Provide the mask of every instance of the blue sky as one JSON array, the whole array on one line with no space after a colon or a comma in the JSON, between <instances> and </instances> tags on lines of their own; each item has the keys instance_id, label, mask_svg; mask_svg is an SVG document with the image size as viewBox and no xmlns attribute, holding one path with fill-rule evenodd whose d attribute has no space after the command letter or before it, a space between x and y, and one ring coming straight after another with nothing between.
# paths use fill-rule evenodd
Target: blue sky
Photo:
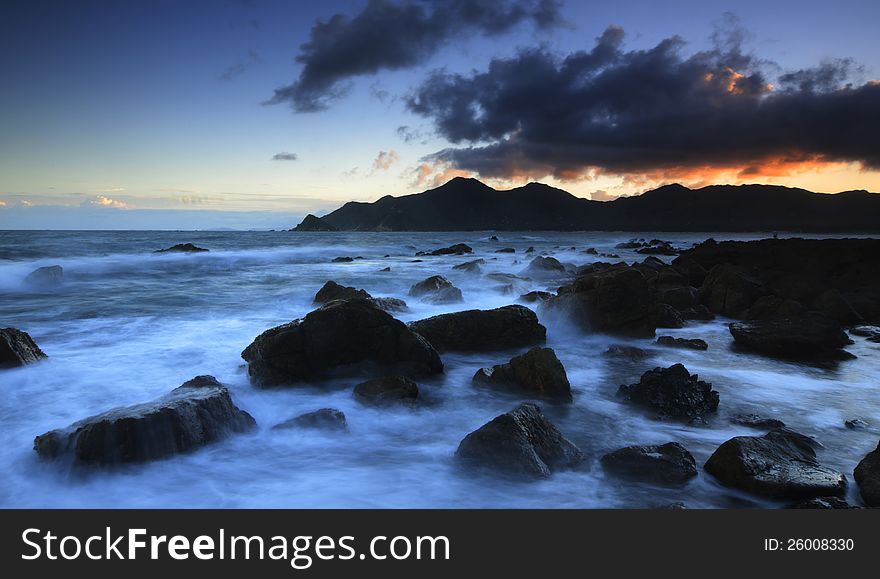
<instances>
[{"instance_id":1,"label":"blue sky","mask_svg":"<svg viewBox=\"0 0 880 579\"><path fill-rule=\"evenodd\" d=\"M52 2L34 0L5 2L0 27L0 227L157 227L277 227L292 226L303 213L329 211L347 200L369 200L423 190L454 174L472 174L502 188L540 179L585 197L603 198L638 193L673 178L696 185L710 181L741 182L744 175L729 167L697 175L705 166L656 172L646 167L593 170L578 165L575 178L543 158L522 171L482 174L470 158L434 156L448 147L484 147L487 137L456 144L438 125L439 112L416 114L406 100L438 69L467 76L487 70L491 59L512 59L522 52L539 48L555 56L590 50L609 25L623 27L625 51L648 50L676 34L686 41L684 56L709 49L717 26L739 29L744 50L766 65L766 74L809 68L832 59L852 59L849 82L859 85L880 77L880 48L876 33L880 4L861 1L619 2L563 2L559 7L560 21L547 29L526 18L503 31L451 30L412 65L344 78L337 86L347 90L321 111L297 112L289 102L267 104L276 89L295 83L304 65L296 60L315 23L339 14L352 18L365 9L366 1L106 1ZM750 180L780 183L829 192L858 188L880 191L880 176L858 159L835 155L782 170L750 173ZM731 12L739 19L735 26L725 14Z\"/></svg>"}]
</instances>

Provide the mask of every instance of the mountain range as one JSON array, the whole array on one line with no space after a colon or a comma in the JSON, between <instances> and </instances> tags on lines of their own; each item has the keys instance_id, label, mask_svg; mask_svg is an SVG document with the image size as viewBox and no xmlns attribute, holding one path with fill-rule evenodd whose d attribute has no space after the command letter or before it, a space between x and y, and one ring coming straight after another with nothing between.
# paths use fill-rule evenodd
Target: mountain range
<instances>
[{"instance_id":1,"label":"mountain range","mask_svg":"<svg viewBox=\"0 0 880 579\"><path fill-rule=\"evenodd\" d=\"M532 183L509 190L497 190L473 178L456 177L439 187L419 193L395 197L389 195L371 203L351 201L323 217L307 216L295 231L414 231L537 230L646 231L790 231L839 233L880 231L880 195L861 190L831 194L817 193L802 189L768 185L716 185L693 189L677 184L665 185L637 196L619 198L609 201L596 201L577 197L563 190L539 183Z\"/></svg>"}]
</instances>

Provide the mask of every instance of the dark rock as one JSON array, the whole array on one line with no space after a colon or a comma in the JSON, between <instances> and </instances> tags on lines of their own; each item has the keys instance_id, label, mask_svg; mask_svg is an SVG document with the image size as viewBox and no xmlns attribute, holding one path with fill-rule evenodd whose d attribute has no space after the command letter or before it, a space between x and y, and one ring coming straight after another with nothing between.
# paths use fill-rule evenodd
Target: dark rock
<instances>
[{"instance_id":1,"label":"dark rock","mask_svg":"<svg viewBox=\"0 0 880 579\"><path fill-rule=\"evenodd\" d=\"M460 255L473 253L473 249L469 246L463 243L459 243L445 248L441 248L425 253L420 252L418 255L429 255L433 256L448 255Z\"/></svg>"},{"instance_id":2,"label":"dark rock","mask_svg":"<svg viewBox=\"0 0 880 579\"><path fill-rule=\"evenodd\" d=\"M419 395L418 385L412 380L404 376L392 375L366 381L356 385L353 392L356 399L363 403L376 406L384 406L396 404L413 404L417 399Z\"/></svg>"},{"instance_id":3,"label":"dark rock","mask_svg":"<svg viewBox=\"0 0 880 579\"><path fill-rule=\"evenodd\" d=\"M46 355L26 332L13 328L2 328L0 331L0 368L9 368L18 367L37 362L48 357Z\"/></svg>"},{"instance_id":4,"label":"dark rock","mask_svg":"<svg viewBox=\"0 0 880 579\"><path fill-rule=\"evenodd\" d=\"M207 252L210 250L196 246L191 243L184 243L182 244L177 244L167 248L154 251L154 253L194 253Z\"/></svg>"},{"instance_id":5,"label":"dark rock","mask_svg":"<svg viewBox=\"0 0 880 579\"><path fill-rule=\"evenodd\" d=\"M656 290L656 302L668 305L680 311L697 306L698 304L698 292L695 288L688 286L680 286L676 287L661 287Z\"/></svg>"},{"instance_id":6,"label":"dark rock","mask_svg":"<svg viewBox=\"0 0 880 579\"><path fill-rule=\"evenodd\" d=\"M796 319L774 319L730 324L729 329L737 345L744 348L767 356L810 361L835 360L852 359L852 355L841 349L849 343L849 338L836 321L820 315L811 315Z\"/></svg>"},{"instance_id":7,"label":"dark rock","mask_svg":"<svg viewBox=\"0 0 880 579\"><path fill-rule=\"evenodd\" d=\"M348 430L347 420L343 412L333 408L324 408L295 417L272 427L273 429L306 428L332 430L340 430L344 431Z\"/></svg>"},{"instance_id":8,"label":"dark rock","mask_svg":"<svg viewBox=\"0 0 880 579\"><path fill-rule=\"evenodd\" d=\"M529 246L525 251L524 253L533 253L535 250L536 249L532 246Z\"/></svg>"},{"instance_id":9,"label":"dark rock","mask_svg":"<svg viewBox=\"0 0 880 579\"><path fill-rule=\"evenodd\" d=\"M854 478L858 485L861 496L865 504L870 507L880 507L880 444L879 442L877 448L869 453L859 462L854 471Z\"/></svg>"},{"instance_id":10,"label":"dark rock","mask_svg":"<svg viewBox=\"0 0 880 579\"><path fill-rule=\"evenodd\" d=\"M546 337L546 328L538 322L536 314L525 306L512 305L490 310L472 310L443 314L410 323L409 328L424 337L439 351L486 351L506 349L533 345L544 341Z\"/></svg>"},{"instance_id":11,"label":"dark rock","mask_svg":"<svg viewBox=\"0 0 880 579\"><path fill-rule=\"evenodd\" d=\"M453 270L463 270L468 272L477 273L481 272L481 265L485 264L485 259L480 258L453 266Z\"/></svg>"},{"instance_id":12,"label":"dark rock","mask_svg":"<svg viewBox=\"0 0 880 579\"><path fill-rule=\"evenodd\" d=\"M409 291L409 296L419 297L426 301L437 304L457 303L463 301L461 290L456 287L450 282L441 276L434 275L412 286Z\"/></svg>"},{"instance_id":13,"label":"dark rock","mask_svg":"<svg viewBox=\"0 0 880 579\"><path fill-rule=\"evenodd\" d=\"M536 256L523 271L524 274L535 277L545 277L549 274L560 274L565 273L565 266L555 258L550 257Z\"/></svg>"},{"instance_id":14,"label":"dark rock","mask_svg":"<svg viewBox=\"0 0 880 579\"><path fill-rule=\"evenodd\" d=\"M785 427L785 423L783 421L775 419L763 417L756 414L737 414L730 419L732 423L753 428L770 430Z\"/></svg>"},{"instance_id":15,"label":"dark rock","mask_svg":"<svg viewBox=\"0 0 880 579\"><path fill-rule=\"evenodd\" d=\"M677 329L684 327L684 321L680 313L674 308L668 304L660 303L655 306L654 311L654 324L656 328Z\"/></svg>"},{"instance_id":16,"label":"dark rock","mask_svg":"<svg viewBox=\"0 0 880 579\"><path fill-rule=\"evenodd\" d=\"M435 349L421 336L368 300L335 300L310 313L303 318L263 332L242 352L242 356L248 363L248 374L257 385L264 386L287 385L320 375L333 368L352 365L376 365L411 375L422 375L442 372L443 366Z\"/></svg>"},{"instance_id":17,"label":"dark rock","mask_svg":"<svg viewBox=\"0 0 880 579\"><path fill-rule=\"evenodd\" d=\"M591 247L584 250L584 253L591 255L599 255L599 253L596 249Z\"/></svg>"},{"instance_id":18,"label":"dark rock","mask_svg":"<svg viewBox=\"0 0 880 579\"><path fill-rule=\"evenodd\" d=\"M702 303L708 307L713 313L731 317L738 317L761 297L766 294L766 290L761 282L742 267L729 264L721 264L712 268L707 275L700 289L700 296Z\"/></svg>"},{"instance_id":19,"label":"dark rock","mask_svg":"<svg viewBox=\"0 0 880 579\"><path fill-rule=\"evenodd\" d=\"M700 350L708 350L708 345L704 340L693 338L692 339L680 338L669 336L662 336L657 339L657 343L660 345L669 347L689 349Z\"/></svg>"},{"instance_id":20,"label":"dark rock","mask_svg":"<svg viewBox=\"0 0 880 579\"><path fill-rule=\"evenodd\" d=\"M354 258L353 258L349 256L340 256L332 259L333 264L334 263L350 263L354 261Z\"/></svg>"},{"instance_id":21,"label":"dark rock","mask_svg":"<svg viewBox=\"0 0 880 579\"><path fill-rule=\"evenodd\" d=\"M35 438L34 449L43 458L56 458L69 453L77 463L105 465L149 461L189 451L222 438L229 433L246 431L255 425L254 418L234 405L227 389L211 376L199 376L185 383L168 394L152 402L112 410L75 423L64 429L54 430Z\"/></svg>"},{"instance_id":22,"label":"dark rock","mask_svg":"<svg viewBox=\"0 0 880 579\"><path fill-rule=\"evenodd\" d=\"M676 255L680 252L672 246L669 242L656 240L659 243L657 243L638 249L637 253L641 254L660 255L671 256Z\"/></svg>"},{"instance_id":23,"label":"dark rock","mask_svg":"<svg viewBox=\"0 0 880 579\"><path fill-rule=\"evenodd\" d=\"M790 508L795 509L850 509L855 508L844 500L836 497L815 497L808 500L792 505Z\"/></svg>"},{"instance_id":24,"label":"dark rock","mask_svg":"<svg viewBox=\"0 0 880 579\"><path fill-rule=\"evenodd\" d=\"M815 298L812 304L812 309L819 311L843 325L853 325L861 322L862 318L859 314L843 296L840 291L835 288L830 288Z\"/></svg>"},{"instance_id":25,"label":"dark rock","mask_svg":"<svg viewBox=\"0 0 880 579\"><path fill-rule=\"evenodd\" d=\"M682 364L676 364L668 368L657 367L644 373L637 384L620 386L618 394L634 404L655 410L663 417L679 419L694 419L716 411L719 403L719 393L713 390L711 384L700 380L696 374L691 375Z\"/></svg>"},{"instance_id":26,"label":"dark rock","mask_svg":"<svg viewBox=\"0 0 880 579\"><path fill-rule=\"evenodd\" d=\"M712 321L716 316L710 312L706 306L699 304L687 309L678 311L683 320Z\"/></svg>"},{"instance_id":27,"label":"dark rock","mask_svg":"<svg viewBox=\"0 0 880 579\"><path fill-rule=\"evenodd\" d=\"M846 428L853 430L860 430L868 428L869 424L865 421L857 418L853 419L846 420L844 424Z\"/></svg>"},{"instance_id":28,"label":"dark rock","mask_svg":"<svg viewBox=\"0 0 880 579\"><path fill-rule=\"evenodd\" d=\"M555 296L553 294L548 292L542 291L531 291L525 294L524 294L519 297L519 301L528 303L543 302L548 300Z\"/></svg>"},{"instance_id":29,"label":"dark rock","mask_svg":"<svg viewBox=\"0 0 880 579\"><path fill-rule=\"evenodd\" d=\"M499 386L511 385L536 396L567 401L572 401L570 384L563 366L552 349L548 348L534 347L524 354L514 357L507 363L478 370L472 380L476 383L483 383Z\"/></svg>"},{"instance_id":30,"label":"dark rock","mask_svg":"<svg viewBox=\"0 0 880 579\"><path fill-rule=\"evenodd\" d=\"M684 255L680 255L672 261L671 266L677 271L686 279L688 284L696 288L702 286L708 272L702 265L692 258Z\"/></svg>"},{"instance_id":31,"label":"dark rock","mask_svg":"<svg viewBox=\"0 0 880 579\"><path fill-rule=\"evenodd\" d=\"M38 288L47 289L59 286L63 283L63 268L58 265L42 267L35 270L26 276L23 283L27 286L33 288Z\"/></svg>"},{"instance_id":32,"label":"dark rock","mask_svg":"<svg viewBox=\"0 0 880 579\"><path fill-rule=\"evenodd\" d=\"M603 354L604 356L628 359L634 361L641 360L653 356L656 352L636 347L616 344L610 346Z\"/></svg>"},{"instance_id":33,"label":"dark rock","mask_svg":"<svg viewBox=\"0 0 880 579\"><path fill-rule=\"evenodd\" d=\"M556 428L543 414L537 404L525 403L511 411L497 417L465 437L456 451L456 456L467 463L525 477L536 478L546 478L554 471L575 466L583 460L583 453Z\"/></svg>"},{"instance_id":34,"label":"dark rock","mask_svg":"<svg viewBox=\"0 0 880 579\"><path fill-rule=\"evenodd\" d=\"M495 253L515 253L515 248L511 248L507 247L509 248L504 248L496 250Z\"/></svg>"},{"instance_id":35,"label":"dark rock","mask_svg":"<svg viewBox=\"0 0 880 579\"><path fill-rule=\"evenodd\" d=\"M351 287L343 286L331 280L326 282L316 294L313 301L320 304L339 299L369 299L372 297L369 293L362 289L358 289Z\"/></svg>"},{"instance_id":36,"label":"dark rock","mask_svg":"<svg viewBox=\"0 0 880 579\"><path fill-rule=\"evenodd\" d=\"M312 214L309 214L302 220L303 221L290 231L304 232L327 231L337 231L337 228L328 223L322 219Z\"/></svg>"},{"instance_id":37,"label":"dark rock","mask_svg":"<svg viewBox=\"0 0 880 579\"><path fill-rule=\"evenodd\" d=\"M489 239L491 240L489 241L497 241L499 240L497 236L496 235L492 235Z\"/></svg>"},{"instance_id":38,"label":"dark rock","mask_svg":"<svg viewBox=\"0 0 880 579\"><path fill-rule=\"evenodd\" d=\"M880 343L880 327L872 326L857 326L849 330L849 334L867 338L870 342Z\"/></svg>"},{"instance_id":39,"label":"dark rock","mask_svg":"<svg viewBox=\"0 0 880 579\"><path fill-rule=\"evenodd\" d=\"M798 318L803 317L807 312L806 308L801 304L793 300L781 298L777 296L763 296L757 300L754 304L742 313L741 316L744 320L750 321L775 319Z\"/></svg>"},{"instance_id":40,"label":"dark rock","mask_svg":"<svg viewBox=\"0 0 880 579\"><path fill-rule=\"evenodd\" d=\"M843 497L846 489L846 477L841 473L820 465L816 458L815 448L818 444L808 437L788 429L775 429L762 437L739 436L726 441L711 455L704 467L707 472L717 478L722 484L755 494L773 498L794 500L825 496Z\"/></svg>"},{"instance_id":41,"label":"dark rock","mask_svg":"<svg viewBox=\"0 0 880 579\"><path fill-rule=\"evenodd\" d=\"M696 463L692 455L681 445L674 442L661 445L639 446L631 446L619 449L603 456L601 461L605 469L614 474L626 478L667 485L682 485L697 475Z\"/></svg>"},{"instance_id":42,"label":"dark rock","mask_svg":"<svg viewBox=\"0 0 880 579\"><path fill-rule=\"evenodd\" d=\"M391 271L391 267L389 266L386 267L381 269L380 272L389 272Z\"/></svg>"},{"instance_id":43,"label":"dark rock","mask_svg":"<svg viewBox=\"0 0 880 579\"><path fill-rule=\"evenodd\" d=\"M374 297L370 300L379 308L388 312L399 312L406 311L409 309L405 301L397 298L383 297Z\"/></svg>"}]
</instances>

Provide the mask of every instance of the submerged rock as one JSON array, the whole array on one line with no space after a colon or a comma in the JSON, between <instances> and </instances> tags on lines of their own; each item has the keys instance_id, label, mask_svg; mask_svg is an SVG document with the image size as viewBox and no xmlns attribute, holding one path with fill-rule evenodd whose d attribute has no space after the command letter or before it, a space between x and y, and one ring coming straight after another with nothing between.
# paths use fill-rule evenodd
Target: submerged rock
<instances>
[{"instance_id":1,"label":"submerged rock","mask_svg":"<svg viewBox=\"0 0 880 579\"><path fill-rule=\"evenodd\" d=\"M167 248L154 251L154 253L195 253L208 252L208 249L199 247L191 243L185 243L181 244L176 244Z\"/></svg>"},{"instance_id":2,"label":"submerged rock","mask_svg":"<svg viewBox=\"0 0 880 579\"><path fill-rule=\"evenodd\" d=\"M729 329L737 345L767 356L810 361L837 360L853 359L853 356L841 348L850 343L849 338L837 322L821 315L811 315L796 319L774 319L730 324Z\"/></svg>"},{"instance_id":3,"label":"submerged rock","mask_svg":"<svg viewBox=\"0 0 880 579\"><path fill-rule=\"evenodd\" d=\"M495 253L514 253L516 252L515 248L508 247L506 248L502 248L495 251Z\"/></svg>"},{"instance_id":4,"label":"submerged rock","mask_svg":"<svg viewBox=\"0 0 880 579\"><path fill-rule=\"evenodd\" d=\"M409 295L415 297L419 297L426 301L437 304L457 303L463 301L462 292L450 282L441 276L435 275L413 285L409 291Z\"/></svg>"},{"instance_id":5,"label":"submerged rock","mask_svg":"<svg viewBox=\"0 0 880 579\"><path fill-rule=\"evenodd\" d=\"M861 419L856 418L846 420L844 424L846 428L853 430L860 430L868 428L869 424L865 421Z\"/></svg>"},{"instance_id":6,"label":"submerged rock","mask_svg":"<svg viewBox=\"0 0 880 579\"><path fill-rule=\"evenodd\" d=\"M880 507L880 444L879 442L877 448L869 453L859 462L854 471L854 477L858 485L861 496L865 504L870 507Z\"/></svg>"},{"instance_id":7,"label":"submerged rock","mask_svg":"<svg viewBox=\"0 0 880 579\"><path fill-rule=\"evenodd\" d=\"M531 478L546 478L554 471L575 466L583 460L583 453L556 428L543 414L537 404L525 403L511 411L501 415L466 436L461 442L456 452L458 458L469 464Z\"/></svg>"},{"instance_id":8,"label":"submerged rock","mask_svg":"<svg viewBox=\"0 0 880 579\"><path fill-rule=\"evenodd\" d=\"M674 442L661 445L637 446L625 447L603 456L601 461L605 469L621 477L668 485L678 485L683 484L697 475L696 463L693 456L681 445Z\"/></svg>"},{"instance_id":9,"label":"submerged rock","mask_svg":"<svg viewBox=\"0 0 880 579\"><path fill-rule=\"evenodd\" d=\"M418 385L412 380L404 376L392 375L365 381L355 386L353 393L356 399L363 403L376 406L384 406L403 403L408 404L414 403L419 395Z\"/></svg>"},{"instance_id":10,"label":"submerged rock","mask_svg":"<svg viewBox=\"0 0 880 579\"><path fill-rule=\"evenodd\" d=\"M708 345L704 340L693 338L689 339L670 336L662 336L657 339L657 344L664 346L678 348L698 350L704 351L708 349Z\"/></svg>"},{"instance_id":11,"label":"submerged rock","mask_svg":"<svg viewBox=\"0 0 880 579\"><path fill-rule=\"evenodd\" d=\"M300 428L305 428L331 430L339 430L344 431L348 430L347 420L343 412L334 408L323 408L318 410L306 413L283 422L272 427L273 430L279 429Z\"/></svg>"},{"instance_id":12,"label":"submerged rock","mask_svg":"<svg viewBox=\"0 0 880 579\"><path fill-rule=\"evenodd\" d=\"M722 444L710 457L704 467L707 472L717 478L722 484L759 495L779 499L807 499L820 496L843 496L846 489L846 477L841 473L821 465L817 462L815 449L819 444L809 437L786 428L776 429L761 437L741 436L733 438Z\"/></svg>"},{"instance_id":13,"label":"submerged rock","mask_svg":"<svg viewBox=\"0 0 880 579\"><path fill-rule=\"evenodd\" d=\"M115 409L77 422L64 429L54 430L36 437L33 448L41 458L51 459L70 454L76 463L102 465L150 461L189 451L222 438L231 432L243 432L256 425L254 420L248 413L234 406L227 389L211 376L198 376L158 399L148 403Z\"/></svg>"},{"instance_id":14,"label":"submerged rock","mask_svg":"<svg viewBox=\"0 0 880 579\"><path fill-rule=\"evenodd\" d=\"M778 428L782 428L786 426L784 422L780 420L771 418L763 417L756 414L737 414L731 418L731 423L753 428L770 430Z\"/></svg>"},{"instance_id":15,"label":"submerged rock","mask_svg":"<svg viewBox=\"0 0 880 579\"><path fill-rule=\"evenodd\" d=\"M632 346L617 344L613 344L606 349L603 353L603 356L628 359L634 361L640 360L651 357L656 354L656 351L648 350Z\"/></svg>"},{"instance_id":16,"label":"submerged rock","mask_svg":"<svg viewBox=\"0 0 880 579\"><path fill-rule=\"evenodd\" d=\"M568 401L572 400L570 384L563 366L552 349L548 348L534 347L524 354L514 357L507 363L478 370L472 380L476 383L484 383L496 386L513 386L537 396Z\"/></svg>"},{"instance_id":17,"label":"submerged rock","mask_svg":"<svg viewBox=\"0 0 880 579\"><path fill-rule=\"evenodd\" d=\"M0 369L18 367L37 362L48 357L46 355L28 334L15 328L2 328L0 331Z\"/></svg>"},{"instance_id":18,"label":"submerged rock","mask_svg":"<svg viewBox=\"0 0 880 579\"><path fill-rule=\"evenodd\" d=\"M440 315L410 323L409 328L424 337L435 348L440 351L488 351L528 346L543 342L546 337L546 328L538 322L536 314L525 306L510 305L490 310L470 310Z\"/></svg>"},{"instance_id":19,"label":"submerged rock","mask_svg":"<svg viewBox=\"0 0 880 579\"><path fill-rule=\"evenodd\" d=\"M63 268L58 265L41 267L33 271L25 277L23 284L29 287L40 289L48 289L60 286L63 282Z\"/></svg>"},{"instance_id":20,"label":"submerged rock","mask_svg":"<svg viewBox=\"0 0 880 579\"><path fill-rule=\"evenodd\" d=\"M335 300L299 319L263 332L241 353L248 366L248 374L258 386L290 385L302 380L318 376L334 368L346 366L372 367L379 366L409 375L422 375L442 372L443 366L435 349L421 336L368 300Z\"/></svg>"},{"instance_id":21,"label":"submerged rock","mask_svg":"<svg viewBox=\"0 0 880 579\"><path fill-rule=\"evenodd\" d=\"M340 257L336 257L331 260L332 263L350 263L354 261L354 258L353 258L349 256L338 256Z\"/></svg>"},{"instance_id":22,"label":"submerged rock","mask_svg":"<svg viewBox=\"0 0 880 579\"><path fill-rule=\"evenodd\" d=\"M696 374L691 375L681 363L665 368L658 367L644 373L637 384L620 386L618 394L634 404L656 410L661 416L679 419L693 419L703 417L707 414L716 412L719 402L719 393L713 390L711 384L700 380Z\"/></svg>"}]
</instances>

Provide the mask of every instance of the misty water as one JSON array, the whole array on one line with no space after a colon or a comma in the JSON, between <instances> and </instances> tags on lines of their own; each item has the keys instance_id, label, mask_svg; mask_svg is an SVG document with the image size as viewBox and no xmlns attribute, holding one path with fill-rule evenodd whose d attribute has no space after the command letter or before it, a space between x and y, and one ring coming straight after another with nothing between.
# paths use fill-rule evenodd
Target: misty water
<instances>
[{"instance_id":1,"label":"misty water","mask_svg":"<svg viewBox=\"0 0 880 579\"><path fill-rule=\"evenodd\" d=\"M856 337L848 350L859 357L833 368L815 368L733 351L724 318L657 334L703 338L710 346L706 352L661 348L646 340L626 340L583 332L561 319L538 314L548 329L547 345L555 350L567 371L575 400L570 404L539 403L546 414L588 457L577 470L559 472L543 482L523 482L462 470L453 457L464 435L525 400L522 396L472 386L471 377L479 367L505 362L520 351L442 355L445 373L419 382L425 400L418 408L370 408L352 399L353 380L314 382L285 389L260 390L250 385L240 353L261 331L304 315L313 309L312 296L328 280L365 289L375 296L405 298L411 310L395 316L406 322L449 311L504 306L529 290L554 290L566 279L516 280L512 290L486 273L520 273L531 257L522 253L529 246L574 266L607 259L583 253L589 246L631 262L646 257L614 247L632 233L497 233L499 241L490 240L491 232L443 233L140 232L0 232L0 326L27 330L50 358L42 363L0 372L0 507L535 507L540 508L653 507L681 501L693 508L779 506L721 486L704 472L683 488L661 488L606 476L598 460L604 453L628 445L678 441L691 450L700 467L719 444L736 435L758 435L762 432L729 423L732 415L751 412L778 419L823 443L818 460L845 473L850 481L848 500L860 503L852 479L852 467L877 444L877 429L848 430L843 421L856 417L880 426L880 346ZM229 387L235 403L253 415L259 427L188 454L146 464L104 469L74 469L61 462L41 462L32 449L34 436L115 407L152 400L198 374L212 374ZM636 382L645 369L681 362L720 392L719 412L704 427L654 419L615 398L619 384ZM322 407L336 407L347 415L350 433L297 429L271 430L276 423ZM406 295L411 285L435 273L446 277L463 291L464 304L430 305ZM22 279L36 267L58 264L64 267L64 285L48 292L23 288ZM608 346L619 342L656 350L654 357L636 362L603 357ZM639 237L668 239L681 248L706 238L749 239L760 235L641 233ZM472 245L475 255L414 258L414 253L462 242ZM152 254L153 250L188 241L212 250L203 254ZM453 270L451 266L479 257L486 259L482 275ZM331 263L336 256L364 257L351 263ZM516 254L494 254L501 247L516 247Z\"/></svg>"}]
</instances>

